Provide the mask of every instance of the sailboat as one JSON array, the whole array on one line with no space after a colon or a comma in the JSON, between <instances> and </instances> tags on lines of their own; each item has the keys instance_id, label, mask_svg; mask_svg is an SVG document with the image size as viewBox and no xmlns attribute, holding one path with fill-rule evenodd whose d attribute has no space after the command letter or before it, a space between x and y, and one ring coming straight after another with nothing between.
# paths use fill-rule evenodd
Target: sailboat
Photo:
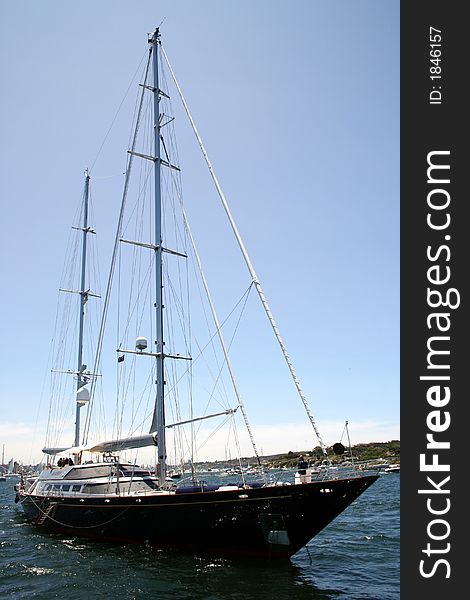
<instances>
[{"instance_id":1,"label":"sailboat","mask_svg":"<svg viewBox=\"0 0 470 600\"><path fill-rule=\"evenodd\" d=\"M3 443L2 450L2 460L1 467L2 465L2 470L0 474L0 482L5 481L6 481L6 479L4 471L4 456L5 446Z\"/></svg>"},{"instance_id":2,"label":"sailboat","mask_svg":"<svg viewBox=\"0 0 470 600\"><path fill-rule=\"evenodd\" d=\"M353 467L346 471L329 469L330 460L258 278L166 54L158 28L148 37L149 51L137 105L134 130L128 152L123 195L92 370L83 364L85 304L92 295L86 280L87 238L94 231L87 222L90 173L85 174L83 221L77 229L82 236L79 305L77 368L68 370L75 380L75 432L73 444L43 447L49 462L37 477L23 478L18 486L16 499L32 524L46 531L110 542L147 544L159 548L231 556L287 559L296 553L361 495L379 476ZM324 456L322 468L312 473L307 466L292 482L269 478L262 466L232 365L229 345L223 335L225 323L217 315L181 199L181 188L174 178L181 176L170 131L174 120L165 103L170 99L163 67L165 63L191 124L250 275L250 288L257 292ZM152 323L149 336L136 335L134 348L127 347L131 327L128 322L119 332L117 347L117 369L136 369L117 395L120 403L110 439L92 439L92 422L98 414L98 388L104 377L103 341L110 310L113 280L123 281L130 299L126 303L140 328L148 317ZM206 422L233 421L241 415L259 467L259 479L248 480L242 468L236 470L239 481L202 481L197 474L193 438ZM192 347L185 336L186 354L177 352L167 334L171 333L170 316L181 322L184 300L179 302L171 315L169 305L175 292L168 277L169 261L176 261L179 280L184 279L181 264L192 253L212 321L208 343ZM221 370L214 375L218 384L222 366L237 401L213 411L208 408L196 415L191 399L202 392L186 388L176 393L184 372L192 382L206 346L213 346L216 338L222 355ZM129 180L134 162L143 165L137 195L150 190L152 205L147 214L137 201L130 212L137 216L143 240L125 238L125 207L129 194ZM152 273L138 266L129 280L123 277L118 253L124 246L149 257ZM139 146L137 132L144 130L143 107L146 101L151 106L147 152ZM123 426L122 415L127 406L144 405L142 422ZM173 239L163 231L170 212L181 207L183 228L174 230ZM155 469L125 457L142 448L155 452ZM144 294L134 291L139 282L151 298L151 316L134 308ZM151 368L144 385L145 395L139 396L131 387L144 368ZM187 459L169 461L172 443L179 439ZM170 210L163 207L163 195L173 189L177 198ZM172 471L184 463L189 478L171 479ZM177 400L177 409L171 413L169 401ZM189 396L187 415L181 408ZM212 401L216 385L206 395ZM87 413L82 425L81 412L85 406ZM151 229L154 240L144 239ZM150 396L153 404L150 411L146 403Z\"/></svg>"}]
</instances>

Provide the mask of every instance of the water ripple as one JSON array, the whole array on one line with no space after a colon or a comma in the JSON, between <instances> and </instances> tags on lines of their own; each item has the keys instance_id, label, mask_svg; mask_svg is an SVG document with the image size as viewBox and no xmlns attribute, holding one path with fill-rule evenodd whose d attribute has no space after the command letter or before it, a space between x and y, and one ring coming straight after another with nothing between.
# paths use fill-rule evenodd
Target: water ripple
<instances>
[{"instance_id":1,"label":"water ripple","mask_svg":"<svg viewBox=\"0 0 470 600\"><path fill-rule=\"evenodd\" d=\"M128 600L154 598L163 600L293 600L397 600L399 595L399 476L381 477L339 517L291 559L290 563L279 566L255 565L224 559L197 557L141 546L117 546L44 533L30 526L14 502L14 494L4 486L0 488L0 598L47 600L58 598L81 600L91 598Z\"/></svg>"}]
</instances>

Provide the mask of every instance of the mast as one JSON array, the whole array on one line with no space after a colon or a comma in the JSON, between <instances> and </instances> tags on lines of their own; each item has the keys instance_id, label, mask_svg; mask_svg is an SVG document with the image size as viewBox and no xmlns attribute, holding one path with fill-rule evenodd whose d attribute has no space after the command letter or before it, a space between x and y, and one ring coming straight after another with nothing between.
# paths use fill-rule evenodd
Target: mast
<instances>
[{"instance_id":1,"label":"mast","mask_svg":"<svg viewBox=\"0 0 470 600\"><path fill-rule=\"evenodd\" d=\"M155 260L155 274L156 296L155 300L156 322L156 338L155 342L156 364L156 396L152 427L156 425L159 471L158 475L160 485L164 485L166 478L166 443L164 397L164 351L163 328L163 292L162 269L162 213L161 180L160 118L159 105L160 98L158 60L158 48L160 44L160 33L158 27L150 39L153 69L153 90L154 100L153 104L154 116L154 197L155 217L154 230Z\"/></svg>"},{"instance_id":2,"label":"mast","mask_svg":"<svg viewBox=\"0 0 470 600\"><path fill-rule=\"evenodd\" d=\"M88 213L89 185L90 177L87 169L85 172L85 181L83 215L82 232L83 232L82 243L81 278L79 294L80 298L79 327L77 369L77 392L86 384L87 380L83 374L86 367L82 362L83 358L83 335L84 323L85 305L88 299L88 292L85 287L86 281L87 235L90 231L88 227ZM80 442L80 409L83 404L79 399L77 393L76 409L75 432L74 447L78 446Z\"/></svg>"}]
</instances>

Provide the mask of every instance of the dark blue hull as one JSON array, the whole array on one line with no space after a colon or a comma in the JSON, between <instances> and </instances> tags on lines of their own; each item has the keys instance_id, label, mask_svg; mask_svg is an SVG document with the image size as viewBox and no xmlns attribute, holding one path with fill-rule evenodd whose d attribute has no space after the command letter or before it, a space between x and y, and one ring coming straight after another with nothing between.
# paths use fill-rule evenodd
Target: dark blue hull
<instances>
[{"instance_id":1,"label":"dark blue hull","mask_svg":"<svg viewBox=\"0 0 470 600\"><path fill-rule=\"evenodd\" d=\"M118 543L136 543L190 551L194 553L208 553L220 556L255 556L263 558L288 558L305 545L348 506L378 478L375 474L340 479L319 481L305 484L280 486L268 486L255 489L240 489L232 491L208 491L161 495L97 498L41 497L20 492L20 499L25 513L31 522L48 531Z\"/></svg>"}]
</instances>

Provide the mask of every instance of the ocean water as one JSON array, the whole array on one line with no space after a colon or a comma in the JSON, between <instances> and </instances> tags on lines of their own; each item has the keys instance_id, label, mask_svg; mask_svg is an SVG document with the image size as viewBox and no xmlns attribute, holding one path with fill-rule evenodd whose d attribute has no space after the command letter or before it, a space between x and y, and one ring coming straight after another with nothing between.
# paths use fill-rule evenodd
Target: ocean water
<instances>
[{"instance_id":1,"label":"ocean water","mask_svg":"<svg viewBox=\"0 0 470 600\"><path fill-rule=\"evenodd\" d=\"M115 600L151 599L164 600L286 600L397 600L399 596L399 516L400 474L384 474L341 515L286 564L263 564L217 558L200 557L136 546L120 546L43 533L28 524L14 499L13 481L0 482L0 598L51 600L57 598L72 600L104 599Z\"/></svg>"}]
</instances>

